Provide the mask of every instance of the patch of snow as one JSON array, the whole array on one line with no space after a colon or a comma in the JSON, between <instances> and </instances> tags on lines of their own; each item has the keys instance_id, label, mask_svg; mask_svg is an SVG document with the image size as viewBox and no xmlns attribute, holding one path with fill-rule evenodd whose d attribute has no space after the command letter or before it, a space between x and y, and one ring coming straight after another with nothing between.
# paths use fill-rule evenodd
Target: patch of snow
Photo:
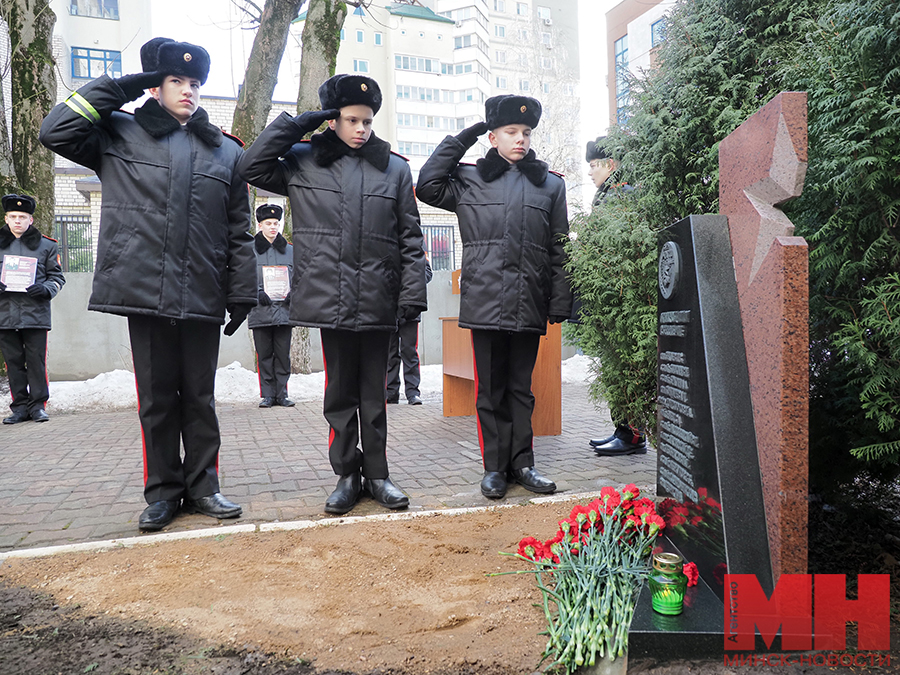
<instances>
[{"instance_id":1,"label":"patch of snow","mask_svg":"<svg viewBox=\"0 0 900 675\"><path fill-rule=\"evenodd\" d=\"M137 401L135 382L133 373L123 370L114 370L84 381L51 381L51 397L47 407L48 412L97 412L136 409ZM257 373L246 369L236 361L216 371L216 401L220 404L254 404L259 402L259 386ZM324 371L310 374L292 374L288 384L288 396L296 401L309 401L322 400L324 389ZM441 399L443 378L442 365L426 365L420 368L421 380L420 389L423 399L437 401ZM582 355L576 355L562 362L562 382L569 384L585 384L590 374L590 358ZM401 382L401 401L405 400L404 387ZM11 400L6 395L6 405Z\"/></svg>"}]
</instances>

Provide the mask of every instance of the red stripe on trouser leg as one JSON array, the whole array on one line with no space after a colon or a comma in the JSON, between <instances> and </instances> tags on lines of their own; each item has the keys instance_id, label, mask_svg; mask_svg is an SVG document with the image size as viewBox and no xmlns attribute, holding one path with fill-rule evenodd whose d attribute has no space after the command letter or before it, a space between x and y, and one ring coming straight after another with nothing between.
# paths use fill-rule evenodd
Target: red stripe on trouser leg
<instances>
[{"instance_id":1,"label":"red stripe on trouser leg","mask_svg":"<svg viewBox=\"0 0 900 675\"><path fill-rule=\"evenodd\" d=\"M477 402L478 389L479 385L477 364L475 356L474 343L474 335L470 330L470 337L472 345L473 366L475 395ZM484 442L483 438L480 418L476 411L476 419L479 443L482 459L483 467L484 465Z\"/></svg>"},{"instance_id":2,"label":"red stripe on trouser leg","mask_svg":"<svg viewBox=\"0 0 900 675\"><path fill-rule=\"evenodd\" d=\"M143 473L144 485L146 486L148 479L147 448L144 433L143 424L140 425L141 431L142 450L143 468ZM140 419L140 394L137 379L137 375L135 371L135 382L138 414ZM133 362L133 371L135 368Z\"/></svg>"},{"instance_id":3,"label":"red stripe on trouser leg","mask_svg":"<svg viewBox=\"0 0 900 675\"><path fill-rule=\"evenodd\" d=\"M325 355L325 348L323 342L322 347L323 356L324 378L324 390L327 391L328 387L328 374L327 359ZM328 447L330 452L330 450L335 437L335 432L333 427L329 425Z\"/></svg>"}]
</instances>

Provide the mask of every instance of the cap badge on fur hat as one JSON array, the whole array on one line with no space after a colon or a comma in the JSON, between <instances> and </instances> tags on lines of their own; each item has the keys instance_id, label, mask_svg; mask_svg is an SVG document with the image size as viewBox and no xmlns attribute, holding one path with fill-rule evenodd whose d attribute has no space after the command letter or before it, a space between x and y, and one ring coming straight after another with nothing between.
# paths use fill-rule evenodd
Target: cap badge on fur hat
<instances>
[{"instance_id":1,"label":"cap badge on fur hat","mask_svg":"<svg viewBox=\"0 0 900 675\"><path fill-rule=\"evenodd\" d=\"M524 104L522 107L521 105L520 111L521 113L525 113L527 109L527 108Z\"/></svg>"},{"instance_id":2,"label":"cap badge on fur hat","mask_svg":"<svg viewBox=\"0 0 900 675\"><path fill-rule=\"evenodd\" d=\"M192 59L192 57L190 53L185 53L183 57L185 61L186 62L190 62Z\"/></svg>"},{"instance_id":3,"label":"cap badge on fur hat","mask_svg":"<svg viewBox=\"0 0 900 675\"><path fill-rule=\"evenodd\" d=\"M361 83L360 87L363 92L364 92L368 90L368 85L367 87L366 83Z\"/></svg>"}]
</instances>

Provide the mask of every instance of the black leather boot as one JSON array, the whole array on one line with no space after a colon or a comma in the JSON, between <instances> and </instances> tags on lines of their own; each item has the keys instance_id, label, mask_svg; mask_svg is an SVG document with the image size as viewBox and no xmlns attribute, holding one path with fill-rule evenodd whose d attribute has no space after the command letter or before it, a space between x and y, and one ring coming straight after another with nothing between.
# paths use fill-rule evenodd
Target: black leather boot
<instances>
[{"instance_id":1,"label":"black leather boot","mask_svg":"<svg viewBox=\"0 0 900 675\"><path fill-rule=\"evenodd\" d=\"M505 496L508 486L505 472L489 471L485 471L481 484L481 491L484 496L490 499L499 499Z\"/></svg>"},{"instance_id":2,"label":"black leather boot","mask_svg":"<svg viewBox=\"0 0 900 675\"><path fill-rule=\"evenodd\" d=\"M339 515L347 513L356 505L361 493L361 475L358 471L351 474L344 475L339 478L335 489L326 501L324 509L326 513Z\"/></svg>"},{"instance_id":3,"label":"black leather boot","mask_svg":"<svg viewBox=\"0 0 900 675\"><path fill-rule=\"evenodd\" d=\"M513 469L511 473L515 481L530 491L537 493L550 493L555 492L557 487L554 482L544 477L532 467L527 467L519 469Z\"/></svg>"},{"instance_id":4,"label":"black leather boot","mask_svg":"<svg viewBox=\"0 0 900 675\"><path fill-rule=\"evenodd\" d=\"M389 509L400 509L408 507L409 503L408 497L398 488L394 485L389 477L382 479L365 479L364 487L367 493L381 505Z\"/></svg>"}]
</instances>

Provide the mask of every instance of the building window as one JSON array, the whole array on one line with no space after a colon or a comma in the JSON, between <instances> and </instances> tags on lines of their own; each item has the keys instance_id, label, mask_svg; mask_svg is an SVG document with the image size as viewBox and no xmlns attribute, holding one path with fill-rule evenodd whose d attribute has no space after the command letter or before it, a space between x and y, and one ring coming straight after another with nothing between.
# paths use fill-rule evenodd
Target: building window
<instances>
[{"instance_id":1,"label":"building window","mask_svg":"<svg viewBox=\"0 0 900 675\"><path fill-rule=\"evenodd\" d=\"M550 93L550 84L548 83L544 83L542 87L544 94L549 95Z\"/></svg>"},{"instance_id":2,"label":"building window","mask_svg":"<svg viewBox=\"0 0 900 675\"><path fill-rule=\"evenodd\" d=\"M82 16L115 20L119 20L118 0L70 0L69 7L69 14L75 16Z\"/></svg>"},{"instance_id":3,"label":"building window","mask_svg":"<svg viewBox=\"0 0 900 675\"><path fill-rule=\"evenodd\" d=\"M547 21L551 21L551 11L549 7L537 6L537 12L538 18Z\"/></svg>"},{"instance_id":4,"label":"building window","mask_svg":"<svg viewBox=\"0 0 900 675\"><path fill-rule=\"evenodd\" d=\"M544 69L552 69L553 65L552 58L548 57L541 57L541 67Z\"/></svg>"},{"instance_id":5,"label":"building window","mask_svg":"<svg viewBox=\"0 0 900 675\"><path fill-rule=\"evenodd\" d=\"M411 56L395 55L395 69L400 70L404 70L433 73L438 73L442 72L442 65L438 60L427 58Z\"/></svg>"},{"instance_id":6,"label":"building window","mask_svg":"<svg viewBox=\"0 0 900 675\"><path fill-rule=\"evenodd\" d=\"M502 38L506 38L506 26L497 24L494 27L494 33L496 37Z\"/></svg>"},{"instance_id":7,"label":"building window","mask_svg":"<svg viewBox=\"0 0 900 675\"><path fill-rule=\"evenodd\" d=\"M661 19L651 24L651 47L655 47L665 40L665 19Z\"/></svg>"},{"instance_id":8,"label":"building window","mask_svg":"<svg viewBox=\"0 0 900 675\"><path fill-rule=\"evenodd\" d=\"M356 33L356 42L361 44L364 43L364 31L362 30L357 30Z\"/></svg>"},{"instance_id":9,"label":"building window","mask_svg":"<svg viewBox=\"0 0 900 675\"><path fill-rule=\"evenodd\" d=\"M528 12L528 7L526 3L518 2L516 4L516 11L517 15L522 16L526 16Z\"/></svg>"},{"instance_id":10,"label":"building window","mask_svg":"<svg viewBox=\"0 0 900 675\"><path fill-rule=\"evenodd\" d=\"M384 34L380 32L375 32L374 35L374 42L375 46L382 46L383 44L383 38Z\"/></svg>"},{"instance_id":11,"label":"building window","mask_svg":"<svg viewBox=\"0 0 900 675\"><path fill-rule=\"evenodd\" d=\"M566 96L574 96L575 94L575 88L574 84L570 83L566 83L564 86L564 91Z\"/></svg>"},{"instance_id":12,"label":"building window","mask_svg":"<svg viewBox=\"0 0 900 675\"><path fill-rule=\"evenodd\" d=\"M369 62L366 60L354 59L353 66L354 72L365 73L369 73Z\"/></svg>"},{"instance_id":13,"label":"building window","mask_svg":"<svg viewBox=\"0 0 900 675\"><path fill-rule=\"evenodd\" d=\"M104 74L114 78L122 77L121 52L117 51L81 48L73 47L71 52L72 70L72 78L94 79Z\"/></svg>"},{"instance_id":14,"label":"building window","mask_svg":"<svg viewBox=\"0 0 900 675\"><path fill-rule=\"evenodd\" d=\"M494 0L494 10L498 12L505 12L505 0Z\"/></svg>"},{"instance_id":15,"label":"building window","mask_svg":"<svg viewBox=\"0 0 900 675\"><path fill-rule=\"evenodd\" d=\"M524 43L528 41L528 30L524 29L519 29L518 32L518 37L519 41Z\"/></svg>"},{"instance_id":16,"label":"building window","mask_svg":"<svg viewBox=\"0 0 900 675\"><path fill-rule=\"evenodd\" d=\"M519 66L523 68L527 68L528 64L528 59L526 54L522 53L520 53L518 58Z\"/></svg>"},{"instance_id":17,"label":"building window","mask_svg":"<svg viewBox=\"0 0 900 675\"><path fill-rule=\"evenodd\" d=\"M615 66L615 85L617 118L617 123L622 124L626 123L626 115L625 111L629 102L628 63L628 45L627 34L614 42Z\"/></svg>"},{"instance_id":18,"label":"building window","mask_svg":"<svg viewBox=\"0 0 900 675\"><path fill-rule=\"evenodd\" d=\"M551 34L548 32L541 32L541 42L543 46L550 47L551 45Z\"/></svg>"},{"instance_id":19,"label":"building window","mask_svg":"<svg viewBox=\"0 0 900 675\"><path fill-rule=\"evenodd\" d=\"M342 28L340 31L340 40L343 41L346 39L345 30Z\"/></svg>"},{"instance_id":20,"label":"building window","mask_svg":"<svg viewBox=\"0 0 900 675\"><path fill-rule=\"evenodd\" d=\"M93 272L93 259L92 231L90 217L86 215L57 215L55 219L53 236L58 241L59 247L60 263L64 272Z\"/></svg>"},{"instance_id":21,"label":"building window","mask_svg":"<svg viewBox=\"0 0 900 675\"><path fill-rule=\"evenodd\" d=\"M525 79L521 79L519 82L519 87L520 91L525 92L529 92L530 90L530 84L529 80Z\"/></svg>"},{"instance_id":22,"label":"building window","mask_svg":"<svg viewBox=\"0 0 900 675\"><path fill-rule=\"evenodd\" d=\"M426 37L425 36L425 33L420 31L419 33L419 37L422 38Z\"/></svg>"},{"instance_id":23,"label":"building window","mask_svg":"<svg viewBox=\"0 0 900 675\"><path fill-rule=\"evenodd\" d=\"M454 37L454 49L460 49L472 46L473 42L473 34L467 35Z\"/></svg>"},{"instance_id":24,"label":"building window","mask_svg":"<svg viewBox=\"0 0 900 675\"><path fill-rule=\"evenodd\" d=\"M507 55L506 51L502 50L495 50L495 58L494 60L498 63L507 63Z\"/></svg>"},{"instance_id":25,"label":"building window","mask_svg":"<svg viewBox=\"0 0 900 675\"><path fill-rule=\"evenodd\" d=\"M366 16L364 9L362 6L357 6L354 10L353 14L357 16Z\"/></svg>"},{"instance_id":26,"label":"building window","mask_svg":"<svg viewBox=\"0 0 900 675\"><path fill-rule=\"evenodd\" d=\"M495 81L497 89L507 89L507 77L497 76Z\"/></svg>"}]
</instances>

